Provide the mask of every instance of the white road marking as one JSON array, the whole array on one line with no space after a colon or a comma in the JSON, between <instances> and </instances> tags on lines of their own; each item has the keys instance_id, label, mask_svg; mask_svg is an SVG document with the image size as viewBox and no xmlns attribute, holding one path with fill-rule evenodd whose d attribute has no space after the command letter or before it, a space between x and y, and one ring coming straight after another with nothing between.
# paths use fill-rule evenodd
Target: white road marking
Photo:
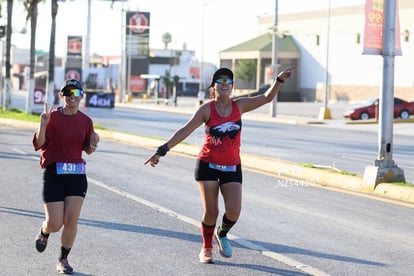
<instances>
[{"instance_id":1,"label":"white road marking","mask_svg":"<svg viewBox=\"0 0 414 276\"><path fill-rule=\"evenodd\" d=\"M289 257L272 251L266 248L243 239L239 237L234 235L228 234L229 239L238 244L249 249L261 252L262 255L270 258L311 275L318 276L326 276L331 275L324 272L305 264L299 262ZM106 184L98 180L88 177L88 182L95 184L95 185L125 197L151 208L161 213L163 213L176 218L184 222L199 228L200 222L191 218L187 217L155 203L142 198L124 191L112 186Z\"/></svg>"},{"instance_id":2,"label":"white road marking","mask_svg":"<svg viewBox=\"0 0 414 276\"><path fill-rule=\"evenodd\" d=\"M29 153L17 148L11 148L9 149L20 154L26 155L29 154ZM39 157L31 156L29 156L29 158L35 160L39 160Z\"/></svg>"}]
</instances>

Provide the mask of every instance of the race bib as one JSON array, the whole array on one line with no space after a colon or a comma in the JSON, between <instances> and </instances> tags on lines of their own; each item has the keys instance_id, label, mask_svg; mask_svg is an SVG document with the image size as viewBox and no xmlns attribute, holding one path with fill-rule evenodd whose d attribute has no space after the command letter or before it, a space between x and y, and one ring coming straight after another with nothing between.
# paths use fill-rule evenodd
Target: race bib
<instances>
[{"instance_id":1,"label":"race bib","mask_svg":"<svg viewBox=\"0 0 414 276\"><path fill-rule=\"evenodd\" d=\"M73 163L57 162L56 165L56 170L57 174L85 174L85 164L83 163Z\"/></svg>"},{"instance_id":2,"label":"race bib","mask_svg":"<svg viewBox=\"0 0 414 276\"><path fill-rule=\"evenodd\" d=\"M212 163L209 163L209 167L213 169L219 170L225 172L236 172L237 168L237 166L235 165L220 165Z\"/></svg>"}]
</instances>

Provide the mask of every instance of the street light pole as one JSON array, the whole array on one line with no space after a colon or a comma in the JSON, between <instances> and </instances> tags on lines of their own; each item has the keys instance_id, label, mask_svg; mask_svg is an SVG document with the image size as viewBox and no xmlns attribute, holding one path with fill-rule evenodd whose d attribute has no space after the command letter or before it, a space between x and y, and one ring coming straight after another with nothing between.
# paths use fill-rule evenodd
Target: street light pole
<instances>
[{"instance_id":1,"label":"street light pole","mask_svg":"<svg viewBox=\"0 0 414 276\"><path fill-rule=\"evenodd\" d=\"M382 54L383 56L383 72L382 89L379 101L379 118L378 125L379 129L378 142L379 149L377 158L375 161L375 165L366 167L363 179L363 186L369 190L374 190L376 185L383 182L405 182L404 171L396 165L392 158L393 144L393 122L394 100L394 71L395 49L395 44L396 32L396 1L384 1L383 20Z\"/></svg>"},{"instance_id":2,"label":"street light pole","mask_svg":"<svg viewBox=\"0 0 414 276\"><path fill-rule=\"evenodd\" d=\"M331 14L331 0L328 0L328 12L327 33L326 52L325 79L324 100L324 106L320 108L319 118L320 120L327 119L332 119L330 110L328 107L328 96L330 92L329 70L329 65L330 43L330 36Z\"/></svg>"},{"instance_id":3,"label":"street light pole","mask_svg":"<svg viewBox=\"0 0 414 276\"><path fill-rule=\"evenodd\" d=\"M272 74L273 72L272 78L274 81L277 77L278 73L278 20L278 0L275 0L275 9L274 24L273 28L272 47ZM277 105L278 96L276 94L276 96L272 101L270 107L270 113L271 117L276 117L277 111L276 105Z\"/></svg>"},{"instance_id":4,"label":"street light pole","mask_svg":"<svg viewBox=\"0 0 414 276\"><path fill-rule=\"evenodd\" d=\"M85 50L84 63L83 67L86 68L90 67L89 66L90 60L90 44L91 26L91 1L93 0L88 0L87 22L87 27L85 41Z\"/></svg>"},{"instance_id":5,"label":"street light pole","mask_svg":"<svg viewBox=\"0 0 414 276\"><path fill-rule=\"evenodd\" d=\"M124 1L122 1L122 5L121 12L122 12L121 17L122 22L121 23L121 56L120 73L119 92L119 96L118 100L121 104L125 101L126 91L126 67L126 35L126 12L125 8Z\"/></svg>"},{"instance_id":6,"label":"street light pole","mask_svg":"<svg viewBox=\"0 0 414 276\"><path fill-rule=\"evenodd\" d=\"M203 64L204 46L204 34L205 16L205 3L203 3L202 6L202 12L201 21L202 19L201 26L201 38L200 53L199 72L199 91L202 91L203 89Z\"/></svg>"},{"instance_id":7,"label":"street light pole","mask_svg":"<svg viewBox=\"0 0 414 276\"><path fill-rule=\"evenodd\" d=\"M201 26L201 41L200 54L199 73L199 91L204 91L204 65L203 67L204 59L204 42L205 22L205 10L206 6L214 1L215 0L213 0L206 2L205 0L202 4L202 12L201 21L202 19Z\"/></svg>"},{"instance_id":8,"label":"street light pole","mask_svg":"<svg viewBox=\"0 0 414 276\"><path fill-rule=\"evenodd\" d=\"M3 87L4 83L3 78L4 80L3 71L4 49L5 45L4 41L1 37L0 39L0 44L1 48L0 52L1 56L0 65L0 91L1 95L0 98L1 112L5 110L6 108L6 96L4 95L4 91Z\"/></svg>"}]
</instances>

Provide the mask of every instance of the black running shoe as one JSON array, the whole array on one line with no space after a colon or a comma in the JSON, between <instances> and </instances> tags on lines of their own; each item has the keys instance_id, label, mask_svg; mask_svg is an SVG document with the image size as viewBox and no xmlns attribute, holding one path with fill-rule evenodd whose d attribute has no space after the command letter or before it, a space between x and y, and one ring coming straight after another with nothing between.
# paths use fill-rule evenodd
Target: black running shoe
<instances>
[{"instance_id":1,"label":"black running shoe","mask_svg":"<svg viewBox=\"0 0 414 276\"><path fill-rule=\"evenodd\" d=\"M58 260L56 268L58 273L65 274L71 274L73 273L73 269L69 264L67 259L65 258L61 258L63 259Z\"/></svg>"},{"instance_id":2,"label":"black running shoe","mask_svg":"<svg viewBox=\"0 0 414 276\"><path fill-rule=\"evenodd\" d=\"M41 230L39 230L39 232L37 236L36 237L35 246L38 252L43 252L46 248L47 246L48 236L43 235Z\"/></svg>"}]
</instances>

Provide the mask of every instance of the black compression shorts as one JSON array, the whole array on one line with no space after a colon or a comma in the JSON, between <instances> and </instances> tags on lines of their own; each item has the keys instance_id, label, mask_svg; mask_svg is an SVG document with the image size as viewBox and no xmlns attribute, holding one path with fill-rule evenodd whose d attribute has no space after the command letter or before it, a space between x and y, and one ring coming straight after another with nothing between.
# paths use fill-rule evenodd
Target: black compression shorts
<instances>
[{"instance_id":1,"label":"black compression shorts","mask_svg":"<svg viewBox=\"0 0 414 276\"><path fill-rule=\"evenodd\" d=\"M231 182L235 182L242 183L242 171L241 164L237 164L235 172L228 172L222 171L215 169L210 168L208 163L197 159L195 170L195 181L218 181L219 185Z\"/></svg>"},{"instance_id":2,"label":"black compression shorts","mask_svg":"<svg viewBox=\"0 0 414 276\"><path fill-rule=\"evenodd\" d=\"M79 196L85 198L88 186L87 179L85 174L56 174L56 165L52 164L47 167L44 172L43 177L43 200L45 203L54 202L64 201L65 197L70 196Z\"/></svg>"}]
</instances>

